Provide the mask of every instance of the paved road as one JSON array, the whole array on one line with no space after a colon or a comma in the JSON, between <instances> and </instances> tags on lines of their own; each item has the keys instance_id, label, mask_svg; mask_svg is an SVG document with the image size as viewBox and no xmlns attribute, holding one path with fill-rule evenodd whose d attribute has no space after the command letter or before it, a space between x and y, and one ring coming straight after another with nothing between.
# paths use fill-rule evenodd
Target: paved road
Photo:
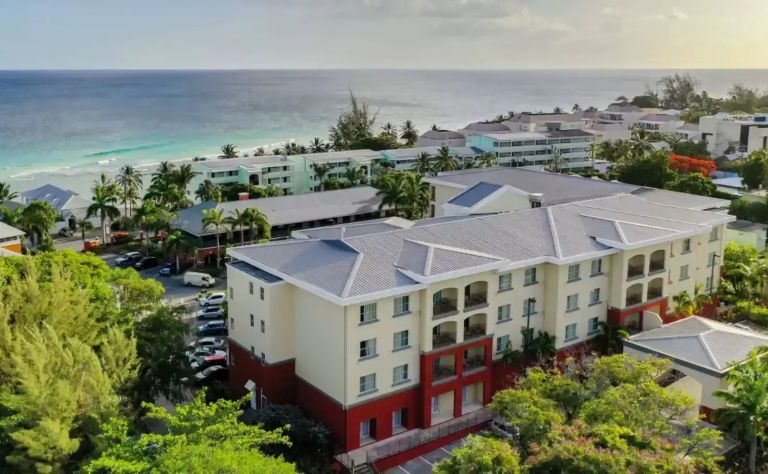
<instances>
[{"instance_id":1,"label":"paved road","mask_svg":"<svg viewBox=\"0 0 768 474\"><path fill-rule=\"evenodd\" d=\"M413 459L399 466L387 470L384 474L428 474L433 472L433 466L443 459L448 457L453 449L460 446L464 442L464 438L450 443L433 451Z\"/></svg>"}]
</instances>

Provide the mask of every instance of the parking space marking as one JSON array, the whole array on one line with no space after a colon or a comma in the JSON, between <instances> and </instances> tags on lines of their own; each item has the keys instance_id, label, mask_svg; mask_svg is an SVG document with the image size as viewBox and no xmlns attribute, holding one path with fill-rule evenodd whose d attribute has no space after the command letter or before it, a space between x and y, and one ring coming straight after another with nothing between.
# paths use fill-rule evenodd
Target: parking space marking
<instances>
[{"instance_id":1,"label":"parking space marking","mask_svg":"<svg viewBox=\"0 0 768 474\"><path fill-rule=\"evenodd\" d=\"M398 466L399 469L407 474L409 474L411 473L402 467L402 466Z\"/></svg>"},{"instance_id":2,"label":"parking space marking","mask_svg":"<svg viewBox=\"0 0 768 474\"><path fill-rule=\"evenodd\" d=\"M444 452L449 455L451 454L451 451L446 450L444 447L439 448Z\"/></svg>"},{"instance_id":3,"label":"parking space marking","mask_svg":"<svg viewBox=\"0 0 768 474\"><path fill-rule=\"evenodd\" d=\"M434 464L433 464L425 459L424 457L420 456L419 457L420 459L429 465L429 466L434 467Z\"/></svg>"}]
</instances>

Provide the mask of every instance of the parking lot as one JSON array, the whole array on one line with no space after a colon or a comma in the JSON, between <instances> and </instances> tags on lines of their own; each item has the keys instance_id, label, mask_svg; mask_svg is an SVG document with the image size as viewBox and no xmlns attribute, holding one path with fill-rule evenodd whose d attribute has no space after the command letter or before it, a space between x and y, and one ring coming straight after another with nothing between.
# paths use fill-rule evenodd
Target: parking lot
<instances>
[{"instance_id":1,"label":"parking lot","mask_svg":"<svg viewBox=\"0 0 768 474\"><path fill-rule=\"evenodd\" d=\"M433 466L450 455L452 450L462 445L464 439L462 438L446 445L433 451L417 457L397 467L384 471L387 474L429 474L433 472Z\"/></svg>"}]
</instances>

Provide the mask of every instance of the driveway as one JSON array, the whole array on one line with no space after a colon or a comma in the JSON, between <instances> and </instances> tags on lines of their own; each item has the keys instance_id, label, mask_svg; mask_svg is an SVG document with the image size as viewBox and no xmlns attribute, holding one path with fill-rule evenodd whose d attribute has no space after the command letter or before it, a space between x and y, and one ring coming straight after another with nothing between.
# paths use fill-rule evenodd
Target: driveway
<instances>
[{"instance_id":1,"label":"driveway","mask_svg":"<svg viewBox=\"0 0 768 474\"><path fill-rule=\"evenodd\" d=\"M433 451L417 457L399 466L386 470L384 474L429 474L433 472L433 466L442 460L450 456L452 450L462 445L464 438L463 438L447 444Z\"/></svg>"}]
</instances>

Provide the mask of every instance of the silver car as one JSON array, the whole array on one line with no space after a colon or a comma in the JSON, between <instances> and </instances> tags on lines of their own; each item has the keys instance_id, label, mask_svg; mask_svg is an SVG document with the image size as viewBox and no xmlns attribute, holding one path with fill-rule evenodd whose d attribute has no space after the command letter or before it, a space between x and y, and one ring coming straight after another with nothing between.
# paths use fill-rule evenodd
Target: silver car
<instances>
[{"instance_id":1,"label":"silver car","mask_svg":"<svg viewBox=\"0 0 768 474\"><path fill-rule=\"evenodd\" d=\"M221 306L208 306L204 307L197 312L197 319L221 319L225 316L223 310Z\"/></svg>"}]
</instances>

